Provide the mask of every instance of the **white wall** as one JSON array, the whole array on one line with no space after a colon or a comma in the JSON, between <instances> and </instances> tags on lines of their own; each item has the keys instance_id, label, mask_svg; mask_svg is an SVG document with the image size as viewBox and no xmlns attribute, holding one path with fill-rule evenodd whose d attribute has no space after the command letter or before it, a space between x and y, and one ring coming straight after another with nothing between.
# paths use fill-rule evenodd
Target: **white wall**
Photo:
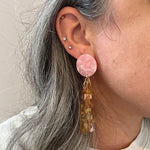
<instances>
[{"instance_id":1,"label":"white wall","mask_svg":"<svg viewBox=\"0 0 150 150\"><path fill-rule=\"evenodd\" d=\"M10 0L8 1L4 0L0 0L0 122L2 122L6 120L12 116L18 113L23 109L27 107L33 103L32 99L29 95L29 90L24 90L29 88L25 85L23 83L21 75L21 71L19 69L22 60L21 55L21 51L22 50L18 49L18 44L19 38L22 34L25 28L25 27L22 23L21 25L21 20L23 20L27 21L32 17L32 13L27 11L39 7L43 2L43 0Z\"/></svg>"}]
</instances>

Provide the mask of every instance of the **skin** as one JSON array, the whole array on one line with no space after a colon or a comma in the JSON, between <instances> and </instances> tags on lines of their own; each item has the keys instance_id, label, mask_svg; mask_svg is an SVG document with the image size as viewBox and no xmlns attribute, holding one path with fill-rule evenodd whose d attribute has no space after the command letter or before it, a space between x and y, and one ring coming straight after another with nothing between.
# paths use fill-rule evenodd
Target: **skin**
<instances>
[{"instance_id":1,"label":"skin","mask_svg":"<svg viewBox=\"0 0 150 150\"><path fill-rule=\"evenodd\" d=\"M110 10L114 17L117 26L112 22L107 25L107 28L101 27L102 21L101 19L90 21L85 18L75 9L70 7L66 7L61 10L57 16L56 25L57 32L67 52L77 59L81 54L89 54L96 59L98 66L96 73L91 78L92 85L94 93L93 94L93 98L95 106L94 111L95 111L96 129L98 144L96 148L103 150L119 150L129 146L136 137L140 131L143 117L150 117L150 79L149 81L150 73L150 18L150 0L111 0ZM67 41L62 40L63 36L67 37ZM67 49L71 44L72 50ZM65 18L61 19L64 14Z\"/></svg>"}]
</instances>

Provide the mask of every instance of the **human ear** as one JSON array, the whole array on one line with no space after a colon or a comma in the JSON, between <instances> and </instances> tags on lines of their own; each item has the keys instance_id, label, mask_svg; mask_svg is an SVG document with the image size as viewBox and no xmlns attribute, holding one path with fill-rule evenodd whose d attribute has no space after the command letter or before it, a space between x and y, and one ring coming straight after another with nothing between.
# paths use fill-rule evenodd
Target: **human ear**
<instances>
[{"instance_id":1,"label":"human ear","mask_svg":"<svg viewBox=\"0 0 150 150\"><path fill-rule=\"evenodd\" d=\"M91 45L90 36L89 20L83 17L77 9L70 7L63 7L65 8L61 9L57 16L56 23L56 30L60 40L68 53L77 59L80 55L85 54L89 54L93 56L92 43Z\"/></svg>"}]
</instances>

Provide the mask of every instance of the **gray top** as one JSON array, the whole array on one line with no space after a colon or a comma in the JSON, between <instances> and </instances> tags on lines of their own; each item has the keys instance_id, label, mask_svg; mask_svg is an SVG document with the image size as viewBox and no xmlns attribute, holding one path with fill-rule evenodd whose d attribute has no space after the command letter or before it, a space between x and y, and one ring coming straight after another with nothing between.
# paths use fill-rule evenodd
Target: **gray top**
<instances>
[{"instance_id":1,"label":"gray top","mask_svg":"<svg viewBox=\"0 0 150 150\"><path fill-rule=\"evenodd\" d=\"M22 123L23 119L27 118L25 117L30 117L36 110L37 112L37 107L33 106L31 106L26 109L22 111L18 114L12 117L0 124L0 150L5 150L9 140L12 134L12 130L15 128L19 127ZM136 138L130 145L128 148L127 148L121 150L150 150L150 119L146 118L144 118L142 124L141 130L139 134ZM89 148L89 150L96 150L98 149Z\"/></svg>"},{"instance_id":2,"label":"gray top","mask_svg":"<svg viewBox=\"0 0 150 150\"><path fill-rule=\"evenodd\" d=\"M144 118L142 122L142 126L140 132L136 138L127 148L121 150L150 150L150 119L146 118ZM97 150L99 149L95 149L91 148L88 150Z\"/></svg>"}]
</instances>

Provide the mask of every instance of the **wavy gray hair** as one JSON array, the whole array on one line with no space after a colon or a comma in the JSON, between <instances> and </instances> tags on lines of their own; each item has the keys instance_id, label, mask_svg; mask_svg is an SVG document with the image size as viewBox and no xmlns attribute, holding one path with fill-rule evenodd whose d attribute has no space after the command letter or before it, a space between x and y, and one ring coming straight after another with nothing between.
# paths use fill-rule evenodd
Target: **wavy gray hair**
<instances>
[{"instance_id":1,"label":"wavy gray hair","mask_svg":"<svg viewBox=\"0 0 150 150\"><path fill-rule=\"evenodd\" d=\"M90 134L86 136L82 135L79 131L80 103L80 93L82 89L83 78L80 76L76 70L76 59L69 55L64 48L61 43L58 37L55 26L56 17L58 13L63 7L68 6L76 8L84 17L91 20L105 16L109 0L47 0L44 4L32 29L29 33L32 35L29 41L30 43L27 50L26 63L26 72L25 77L28 82L31 86L35 95L35 104L32 106L37 106L38 110L29 118L25 119L21 126L14 131L14 134L7 147L7 150L17 149L30 150L87 150L91 142L92 136ZM17 144L19 148L15 147Z\"/></svg>"}]
</instances>

